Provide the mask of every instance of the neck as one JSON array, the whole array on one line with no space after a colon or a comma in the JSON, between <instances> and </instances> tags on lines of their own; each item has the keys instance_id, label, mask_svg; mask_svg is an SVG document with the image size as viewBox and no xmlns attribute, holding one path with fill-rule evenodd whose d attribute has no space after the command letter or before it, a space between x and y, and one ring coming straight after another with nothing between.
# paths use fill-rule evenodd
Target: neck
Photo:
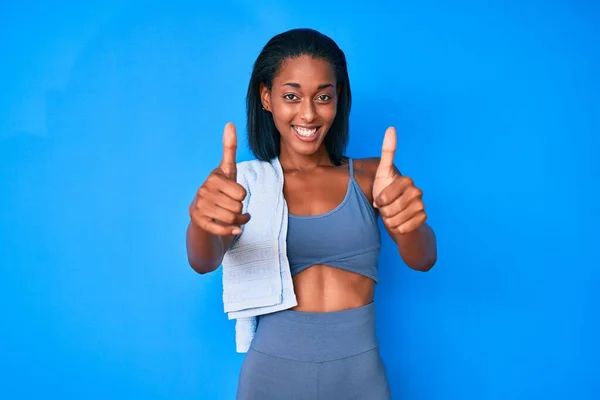
<instances>
[{"instance_id":1,"label":"neck","mask_svg":"<svg viewBox=\"0 0 600 400\"><path fill-rule=\"evenodd\" d=\"M328 154L324 144L318 149L318 151L312 154L305 155L292 151L289 147L282 145L280 149L279 161L284 172L292 170L301 171L309 171L322 166L331 166L333 164Z\"/></svg>"}]
</instances>

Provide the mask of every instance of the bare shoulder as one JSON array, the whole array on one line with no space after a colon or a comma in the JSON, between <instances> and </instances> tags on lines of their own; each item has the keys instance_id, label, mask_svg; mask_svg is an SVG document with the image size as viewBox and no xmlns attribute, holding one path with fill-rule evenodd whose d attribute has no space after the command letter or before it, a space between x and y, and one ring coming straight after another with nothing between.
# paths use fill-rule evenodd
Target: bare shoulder
<instances>
[{"instance_id":1,"label":"bare shoulder","mask_svg":"<svg viewBox=\"0 0 600 400\"><path fill-rule=\"evenodd\" d=\"M369 158L357 158L353 159L354 170L354 174L356 182L358 183L365 195L371 203L373 201L372 194L373 184L376 173L379 163L380 157L371 157Z\"/></svg>"},{"instance_id":2,"label":"bare shoulder","mask_svg":"<svg viewBox=\"0 0 600 400\"><path fill-rule=\"evenodd\" d=\"M355 168L355 173L367 176L372 180L374 179L380 160L380 157L371 157L367 158L361 158L353 160Z\"/></svg>"},{"instance_id":3,"label":"bare shoulder","mask_svg":"<svg viewBox=\"0 0 600 400\"><path fill-rule=\"evenodd\" d=\"M354 159L355 171L360 171L362 174L370 176L370 180L374 180L380 161L381 157L367 157L369 158ZM397 167L394 164L394 169L398 175L402 175Z\"/></svg>"}]
</instances>

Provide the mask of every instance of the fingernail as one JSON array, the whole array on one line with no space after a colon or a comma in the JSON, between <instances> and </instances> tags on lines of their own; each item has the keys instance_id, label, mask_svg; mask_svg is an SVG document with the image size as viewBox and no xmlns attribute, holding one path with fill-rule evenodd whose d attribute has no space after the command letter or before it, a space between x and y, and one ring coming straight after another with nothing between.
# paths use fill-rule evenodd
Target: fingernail
<instances>
[{"instance_id":1,"label":"fingernail","mask_svg":"<svg viewBox=\"0 0 600 400\"><path fill-rule=\"evenodd\" d=\"M241 234L242 232L243 231L239 228L234 228L232 232L235 235Z\"/></svg>"}]
</instances>

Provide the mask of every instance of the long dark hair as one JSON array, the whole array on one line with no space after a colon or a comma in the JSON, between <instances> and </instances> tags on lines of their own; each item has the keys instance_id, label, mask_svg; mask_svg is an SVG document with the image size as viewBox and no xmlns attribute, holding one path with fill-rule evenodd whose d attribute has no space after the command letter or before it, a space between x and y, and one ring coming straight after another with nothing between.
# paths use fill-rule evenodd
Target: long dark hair
<instances>
[{"instance_id":1,"label":"long dark hair","mask_svg":"<svg viewBox=\"0 0 600 400\"><path fill-rule=\"evenodd\" d=\"M313 29L302 28L290 30L279 34L270 39L257 58L254 64L246 98L247 124L249 147L256 158L263 161L269 161L280 154L280 135L276 128L271 114L262 108L260 89L262 83L271 91L273 79L279 71L284 60L297 57L303 55L307 55L324 60L330 63L335 72L338 86L340 90L338 98L336 116L324 140L327 151L332 162L336 165L341 165L349 138L349 117L351 106L351 91L345 54L331 38Z\"/></svg>"}]
</instances>

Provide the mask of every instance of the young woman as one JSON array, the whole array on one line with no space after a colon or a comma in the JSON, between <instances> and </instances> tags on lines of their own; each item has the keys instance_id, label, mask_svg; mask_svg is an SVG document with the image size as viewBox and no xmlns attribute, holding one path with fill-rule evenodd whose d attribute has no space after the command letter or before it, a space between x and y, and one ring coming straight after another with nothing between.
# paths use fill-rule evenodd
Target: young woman
<instances>
[{"instance_id":1,"label":"young woman","mask_svg":"<svg viewBox=\"0 0 600 400\"><path fill-rule=\"evenodd\" d=\"M377 218L381 217L387 231L397 245L400 256L413 269L427 271L435 264L437 258L435 235L427 224L421 191L392 164L396 143L395 129L389 128L384 135L381 158L351 159L344 154L348 140L351 93L345 55L329 37L311 29L296 29L279 34L268 42L255 62L247 94L247 126L250 148L257 159L267 162L278 157L284 176L283 194L288 207L287 252L298 305L292 309L260 316L256 333L245 359L239 379L238 399L390 399L390 391L375 332L374 288L378 278L377 269L380 241ZM187 233L188 256L191 266L199 273L211 272L219 267L227 250L251 216L242 212L242 203L247 191L236 182L236 138L234 125L227 124L224 135L224 153L221 165L213 171L200 188L190 208L191 221Z\"/></svg>"}]
</instances>

